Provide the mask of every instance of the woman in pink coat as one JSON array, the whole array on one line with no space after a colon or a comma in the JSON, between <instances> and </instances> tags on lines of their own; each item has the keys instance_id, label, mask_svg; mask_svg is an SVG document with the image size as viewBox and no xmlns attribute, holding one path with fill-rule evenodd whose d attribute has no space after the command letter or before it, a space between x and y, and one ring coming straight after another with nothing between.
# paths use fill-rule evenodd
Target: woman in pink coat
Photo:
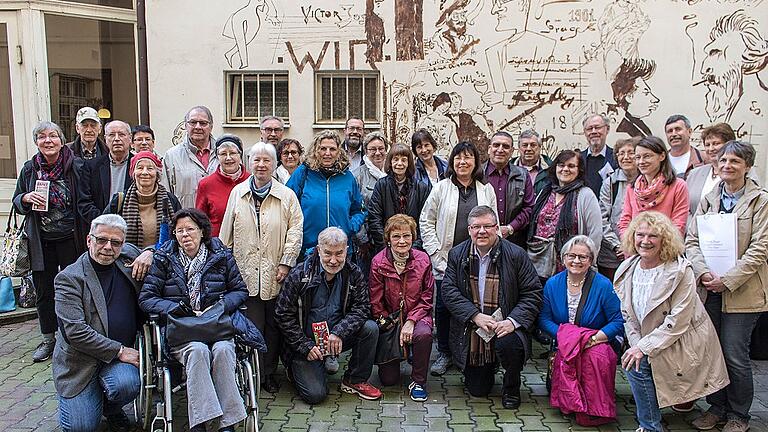
<instances>
[{"instance_id":1,"label":"woman in pink coat","mask_svg":"<svg viewBox=\"0 0 768 432\"><path fill-rule=\"evenodd\" d=\"M387 246L373 258L370 273L371 308L374 318L380 325L379 344L376 359L380 381L384 386L393 385L400 381L400 361L412 355L412 371L409 391L411 399L415 401L427 401L426 381L432 344L432 314L433 294L435 285L430 258L425 252L412 248L413 241L416 237L416 222L411 216L396 214L388 219L385 225L384 236ZM394 338L399 346L406 354L402 357L397 354L391 355L381 348L387 343L386 330L396 323L400 323L400 332Z\"/></svg>"},{"instance_id":2,"label":"woman in pink coat","mask_svg":"<svg viewBox=\"0 0 768 432\"><path fill-rule=\"evenodd\" d=\"M640 176L627 188L621 217L618 224L619 233L623 236L632 219L641 212L652 210L657 211L669 217L684 238L686 232L689 204L689 196L687 186L684 180L676 177L668 157L668 153L664 143L660 138L653 136L642 137L635 149L635 158Z\"/></svg>"}]
</instances>

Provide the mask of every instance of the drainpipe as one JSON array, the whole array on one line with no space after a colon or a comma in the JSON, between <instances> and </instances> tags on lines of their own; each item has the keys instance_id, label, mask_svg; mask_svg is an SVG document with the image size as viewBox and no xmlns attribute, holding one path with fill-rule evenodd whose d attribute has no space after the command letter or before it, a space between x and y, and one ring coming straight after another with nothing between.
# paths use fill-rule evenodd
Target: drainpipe
<instances>
[{"instance_id":1,"label":"drainpipe","mask_svg":"<svg viewBox=\"0 0 768 432\"><path fill-rule=\"evenodd\" d=\"M148 66L147 57L146 13L145 6L145 0L136 0L137 18L138 50L139 107L140 117L140 124L150 125L149 110Z\"/></svg>"}]
</instances>

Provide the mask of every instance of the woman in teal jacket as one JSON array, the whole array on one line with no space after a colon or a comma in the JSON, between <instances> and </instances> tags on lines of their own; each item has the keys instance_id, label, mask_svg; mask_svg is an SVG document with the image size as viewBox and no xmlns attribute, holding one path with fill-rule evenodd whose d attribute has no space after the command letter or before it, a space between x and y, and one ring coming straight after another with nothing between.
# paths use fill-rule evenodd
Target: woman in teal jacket
<instances>
[{"instance_id":1,"label":"woman in teal jacket","mask_svg":"<svg viewBox=\"0 0 768 432\"><path fill-rule=\"evenodd\" d=\"M286 186L293 190L299 200L304 217L302 257L307 256L316 245L318 233L327 227L334 226L341 228L351 240L362 225L366 217L366 212L363 208L362 195L355 179L349 168L349 157L341 145L340 137L334 131L325 130L316 134L312 143L307 150L307 159L291 176Z\"/></svg>"}]
</instances>

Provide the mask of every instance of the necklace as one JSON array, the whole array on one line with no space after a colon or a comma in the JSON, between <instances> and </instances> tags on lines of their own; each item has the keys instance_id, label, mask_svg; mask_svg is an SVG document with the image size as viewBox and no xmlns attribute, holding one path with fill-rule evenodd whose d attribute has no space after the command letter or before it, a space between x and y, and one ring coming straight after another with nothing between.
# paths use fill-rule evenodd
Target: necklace
<instances>
[{"instance_id":1,"label":"necklace","mask_svg":"<svg viewBox=\"0 0 768 432\"><path fill-rule=\"evenodd\" d=\"M567 278L567 282L569 286L576 288L580 288L583 286L585 279L586 278L584 278L579 281L573 282L570 276L568 277Z\"/></svg>"}]
</instances>

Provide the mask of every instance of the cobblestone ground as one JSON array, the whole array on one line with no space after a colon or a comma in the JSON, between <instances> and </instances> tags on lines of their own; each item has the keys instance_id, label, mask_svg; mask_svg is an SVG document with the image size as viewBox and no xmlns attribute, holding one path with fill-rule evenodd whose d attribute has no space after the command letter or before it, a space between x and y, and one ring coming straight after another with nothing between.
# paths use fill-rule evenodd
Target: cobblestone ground
<instances>
[{"instance_id":1,"label":"cobblestone ground","mask_svg":"<svg viewBox=\"0 0 768 432\"><path fill-rule=\"evenodd\" d=\"M428 383L429 401L425 403L412 402L405 391L407 377L403 378L403 388L386 387L382 401L363 401L354 396L340 393L338 389L341 373L330 378L331 395L321 406L312 407L295 398L292 386L281 376L281 390L275 396L264 392L261 399L261 417L263 431L432 431L602 431L634 431L637 426L634 419L629 387L622 373L617 374L618 423L594 428L580 427L570 418L549 407L544 381L546 361L537 359L527 365L524 371L523 405L516 411L503 410L500 403L500 385L496 386L490 398L471 398L464 392L461 375L454 370L440 378L430 377ZM34 364L28 359L40 340L36 321L0 326L0 431L14 432L27 431L57 431L57 402L51 376L50 363ZM755 400L752 407L751 431L768 432L768 362L755 362ZM664 409L664 417L671 431L692 431L686 420L695 416L699 409L706 409L706 402L700 400L694 413L683 415ZM178 430L185 430L186 407L181 399L175 410Z\"/></svg>"}]
</instances>

